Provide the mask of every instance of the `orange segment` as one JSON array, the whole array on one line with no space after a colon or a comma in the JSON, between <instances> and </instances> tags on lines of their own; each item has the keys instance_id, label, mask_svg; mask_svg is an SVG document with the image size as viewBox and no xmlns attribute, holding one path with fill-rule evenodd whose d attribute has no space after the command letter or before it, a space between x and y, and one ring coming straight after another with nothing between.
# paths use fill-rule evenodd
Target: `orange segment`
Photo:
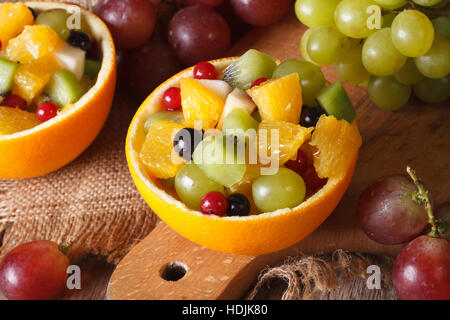
<instances>
[{"instance_id":1,"label":"orange segment","mask_svg":"<svg viewBox=\"0 0 450 320\"><path fill-rule=\"evenodd\" d=\"M2 3L0 6L0 39L3 49L8 45L9 40L15 37L22 32L25 26L33 24L34 20L33 16L31 12L24 3Z\"/></svg>"},{"instance_id":2,"label":"orange segment","mask_svg":"<svg viewBox=\"0 0 450 320\"><path fill-rule=\"evenodd\" d=\"M26 64L21 65L14 76L14 81L15 85L12 93L19 95L29 103L41 94L54 72L60 68L60 66L52 55L47 55L37 60L34 60Z\"/></svg>"},{"instance_id":3,"label":"orange segment","mask_svg":"<svg viewBox=\"0 0 450 320\"><path fill-rule=\"evenodd\" d=\"M210 129L215 127L222 113L226 101L220 96L208 89L195 79L185 78L186 79L181 79L180 84L183 112L187 124L194 125L194 121L202 121L203 129Z\"/></svg>"},{"instance_id":4,"label":"orange segment","mask_svg":"<svg viewBox=\"0 0 450 320\"><path fill-rule=\"evenodd\" d=\"M273 120L263 120L258 127L258 152L261 163L265 164L269 164L273 155L278 155L279 166L281 166L291 158L295 158L298 150L303 143L310 138L313 127L307 128L298 125L283 121Z\"/></svg>"},{"instance_id":5,"label":"orange segment","mask_svg":"<svg viewBox=\"0 0 450 320\"><path fill-rule=\"evenodd\" d=\"M299 122L302 106L302 92L297 72L289 75L268 81L258 86L254 87L248 91L249 94L258 107L260 115L262 120L279 120L297 124Z\"/></svg>"},{"instance_id":6,"label":"orange segment","mask_svg":"<svg viewBox=\"0 0 450 320\"><path fill-rule=\"evenodd\" d=\"M362 139L355 120L351 125L345 120L338 120L333 116L328 116L322 115L317 124L310 143L313 146L317 147L318 151L315 155L314 160L314 165L319 176L322 177L335 177L339 178L345 175L349 168L352 164L348 160L356 157L359 149L362 144Z\"/></svg>"},{"instance_id":7,"label":"orange segment","mask_svg":"<svg viewBox=\"0 0 450 320\"><path fill-rule=\"evenodd\" d=\"M53 52L61 46L64 43L54 30L47 26L43 25L29 25L24 28L22 33L9 41L6 51L7 56L10 60L17 61L23 64L27 63L33 60L36 60L48 54Z\"/></svg>"},{"instance_id":8,"label":"orange segment","mask_svg":"<svg viewBox=\"0 0 450 320\"><path fill-rule=\"evenodd\" d=\"M184 160L175 153L173 146L173 141L175 136L178 131L184 128L184 126L179 124L165 121L158 121L153 123L150 127L140 153L140 158L143 162L149 174L154 177L164 179L174 177L184 164Z\"/></svg>"},{"instance_id":9,"label":"orange segment","mask_svg":"<svg viewBox=\"0 0 450 320\"><path fill-rule=\"evenodd\" d=\"M0 106L0 135L12 134L18 132L32 128L40 124L41 123L38 119L35 113L32 113L18 109L9 107L4 107Z\"/></svg>"}]
</instances>

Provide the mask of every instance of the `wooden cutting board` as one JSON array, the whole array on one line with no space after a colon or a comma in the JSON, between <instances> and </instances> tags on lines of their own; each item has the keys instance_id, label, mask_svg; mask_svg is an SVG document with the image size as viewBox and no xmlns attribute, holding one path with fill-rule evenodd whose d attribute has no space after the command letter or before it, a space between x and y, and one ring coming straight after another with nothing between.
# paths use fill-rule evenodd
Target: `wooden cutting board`
<instances>
[{"instance_id":1,"label":"wooden cutting board","mask_svg":"<svg viewBox=\"0 0 450 320\"><path fill-rule=\"evenodd\" d=\"M285 257L301 253L331 252L337 249L378 254L395 255L401 247L379 245L368 239L359 227L356 218L356 204L361 191L378 177L405 172L406 164L411 165L423 179L432 193L435 204L450 200L450 106L448 101L442 104L426 105L414 99L399 112L388 112L378 109L368 98L367 89L346 85L347 90L357 110L357 119L363 139L359 160L352 182L340 204L327 220L307 238L298 244L281 252L260 256L244 256L218 253L195 244L177 234L162 222L123 259L111 277L107 297L113 299L240 299L255 280L262 268L278 262ZM258 49L280 59L300 58L299 46L300 38L306 29L292 14L282 22L272 27L255 29L247 35L231 50L230 55L240 55L250 48ZM332 67L326 67L322 70L329 81L338 80ZM178 281L166 281L180 278Z\"/></svg>"}]
</instances>

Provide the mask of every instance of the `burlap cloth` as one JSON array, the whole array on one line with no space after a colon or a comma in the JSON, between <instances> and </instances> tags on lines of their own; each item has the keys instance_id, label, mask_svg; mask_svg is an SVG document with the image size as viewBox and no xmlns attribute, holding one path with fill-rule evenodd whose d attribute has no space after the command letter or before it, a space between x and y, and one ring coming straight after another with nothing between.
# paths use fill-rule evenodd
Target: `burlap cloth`
<instances>
[{"instance_id":1,"label":"burlap cloth","mask_svg":"<svg viewBox=\"0 0 450 320\"><path fill-rule=\"evenodd\" d=\"M43 177L25 180L0 180L0 257L19 244L38 239L48 239L60 243L70 241L74 243L70 255L79 257L90 254L105 258L108 262L117 263L133 246L153 229L158 219L140 196L130 176L126 162L124 147L127 128L138 106L138 102L133 102L123 93L115 98L109 118L104 128L94 143L75 161L54 173ZM346 253L338 251L331 255L292 257L275 267L262 271L257 283L247 297L252 298L270 298L271 287L277 289L276 283L281 281L283 289L279 295L283 299L340 298L333 294L337 288L350 280L366 278L365 270L367 266L380 258ZM390 288L390 261L377 261L383 268L383 283L385 288ZM80 0L74 1L86 6L90 1ZM396 295L391 290L387 293L389 298ZM89 4L94 4L97 0L92 0Z\"/></svg>"}]
</instances>

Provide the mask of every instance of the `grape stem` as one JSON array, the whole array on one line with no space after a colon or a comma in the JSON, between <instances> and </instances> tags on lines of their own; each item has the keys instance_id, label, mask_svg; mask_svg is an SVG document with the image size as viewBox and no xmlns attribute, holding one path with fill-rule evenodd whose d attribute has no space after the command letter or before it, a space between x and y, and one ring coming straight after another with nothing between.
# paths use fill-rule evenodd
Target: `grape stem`
<instances>
[{"instance_id":1,"label":"grape stem","mask_svg":"<svg viewBox=\"0 0 450 320\"><path fill-rule=\"evenodd\" d=\"M447 4L443 9L442 7L443 10L430 9L419 6L417 6L414 2L410 1L408 1L408 6L407 4L406 9L412 9L417 10L429 15L446 16L450 16L450 13L448 9L449 5ZM396 13L400 13L404 10L392 10L388 12Z\"/></svg>"},{"instance_id":2,"label":"grape stem","mask_svg":"<svg viewBox=\"0 0 450 320\"><path fill-rule=\"evenodd\" d=\"M59 250L65 255L67 255L70 248L72 247L73 243L69 241L69 242L64 243L59 246Z\"/></svg>"},{"instance_id":3,"label":"grape stem","mask_svg":"<svg viewBox=\"0 0 450 320\"><path fill-rule=\"evenodd\" d=\"M428 221L431 226L431 230L428 235L432 237L438 237L442 231L441 220L434 218L433 210L429 195L429 191L426 189L414 170L408 165L406 170L409 175L413 181L417 188L417 191L413 193L413 199L416 203L423 204L427 212L428 217Z\"/></svg>"}]
</instances>

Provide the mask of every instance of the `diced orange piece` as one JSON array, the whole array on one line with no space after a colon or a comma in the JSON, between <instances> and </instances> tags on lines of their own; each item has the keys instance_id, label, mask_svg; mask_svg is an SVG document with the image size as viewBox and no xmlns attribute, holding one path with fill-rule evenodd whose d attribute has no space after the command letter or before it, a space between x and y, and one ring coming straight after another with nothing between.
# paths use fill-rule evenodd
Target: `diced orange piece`
<instances>
[{"instance_id":1,"label":"diced orange piece","mask_svg":"<svg viewBox=\"0 0 450 320\"><path fill-rule=\"evenodd\" d=\"M204 130L210 129L215 127L221 115L226 102L222 97L208 89L195 79L185 78L180 81L182 104L184 116L187 124L194 125L194 121L201 121Z\"/></svg>"},{"instance_id":2,"label":"diced orange piece","mask_svg":"<svg viewBox=\"0 0 450 320\"><path fill-rule=\"evenodd\" d=\"M299 122L302 106L302 92L297 72L283 77L267 81L260 85L252 88L247 91L257 105L262 120L279 120L297 124Z\"/></svg>"},{"instance_id":3,"label":"diced orange piece","mask_svg":"<svg viewBox=\"0 0 450 320\"><path fill-rule=\"evenodd\" d=\"M6 49L6 54L9 59L15 61L25 64L33 60L39 59L50 53L52 53L59 48L63 44L63 40L59 37L55 31L49 27L44 25L29 25L24 28L22 33L16 37L10 40Z\"/></svg>"},{"instance_id":4,"label":"diced orange piece","mask_svg":"<svg viewBox=\"0 0 450 320\"><path fill-rule=\"evenodd\" d=\"M328 116L322 115L317 124L310 143L313 146L317 147L318 151L315 155L314 160L314 165L319 176L323 178L339 178L345 175L348 171L350 166L355 165L347 160L352 159L356 157L359 148L362 144L362 139L355 120L351 125L345 120L338 120L333 116Z\"/></svg>"},{"instance_id":5,"label":"diced orange piece","mask_svg":"<svg viewBox=\"0 0 450 320\"><path fill-rule=\"evenodd\" d=\"M28 104L41 94L54 72L61 68L53 56L54 55L49 54L38 60L34 60L26 64L20 66L15 74L14 79L15 85L13 89L13 93L18 95L25 99Z\"/></svg>"},{"instance_id":6,"label":"diced orange piece","mask_svg":"<svg viewBox=\"0 0 450 320\"><path fill-rule=\"evenodd\" d=\"M3 48L7 47L9 40L15 37L22 32L25 26L33 24L34 20L32 13L24 3L11 3L8 2L0 4L0 40Z\"/></svg>"},{"instance_id":7,"label":"diced orange piece","mask_svg":"<svg viewBox=\"0 0 450 320\"><path fill-rule=\"evenodd\" d=\"M185 127L185 126L176 123L164 121L156 121L151 124L144 143L140 152L140 158L144 164L150 176L162 179L167 179L175 176L184 164L184 160L174 151L173 142L175 136L177 132Z\"/></svg>"},{"instance_id":8,"label":"diced orange piece","mask_svg":"<svg viewBox=\"0 0 450 320\"><path fill-rule=\"evenodd\" d=\"M41 123L38 119L35 113L32 113L15 108L0 106L0 135L11 134L32 128L40 124Z\"/></svg>"},{"instance_id":9,"label":"diced orange piece","mask_svg":"<svg viewBox=\"0 0 450 320\"><path fill-rule=\"evenodd\" d=\"M314 128L312 127L306 128L299 125L277 120L263 120L258 127L258 149L259 159L263 165L267 165L271 160L272 156L278 156L279 166L281 166L289 160L295 158L298 150L305 141L309 139Z\"/></svg>"}]
</instances>

